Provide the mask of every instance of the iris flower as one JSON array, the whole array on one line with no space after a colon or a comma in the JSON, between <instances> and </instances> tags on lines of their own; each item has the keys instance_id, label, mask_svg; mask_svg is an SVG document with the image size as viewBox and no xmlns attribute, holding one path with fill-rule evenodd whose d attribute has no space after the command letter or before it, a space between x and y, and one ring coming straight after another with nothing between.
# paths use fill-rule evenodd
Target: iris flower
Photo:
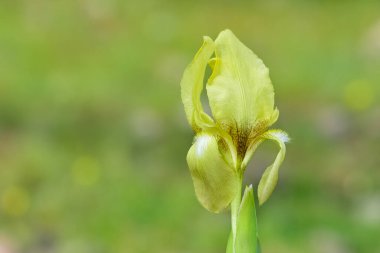
<instances>
[{"instance_id":1,"label":"iris flower","mask_svg":"<svg viewBox=\"0 0 380 253\"><path fill-rule=\"evenodd\" d=\"M202 46L184 72L181 84L181 94L187 119L195 134L194 141L187 155L187 161L191 174L196 194L199 201L207 210L217 213L231 205L232 227L235 242L238 219L238 213L246 196L241 199L242 179L248 163L256 149L265 140L272 140L276 142L280 149L273 164L266 168L258 186L258 198L261 206L270 196L277 184L279 168L284 158L286 149L285 144L289 139L286 133L280 130L270 130L269 127L277 121L280 112L274 105L274 91L269 75L269 71L262 61L229 30L225 30L220 33L215 41L205 35ZM212 115L207 115L200 100L204 85L205 74L207 66L211 68L212 72L206 83L207 96ZM251 186L244 191L248 194L253 191Z\"/></svg>"}]
</instances>

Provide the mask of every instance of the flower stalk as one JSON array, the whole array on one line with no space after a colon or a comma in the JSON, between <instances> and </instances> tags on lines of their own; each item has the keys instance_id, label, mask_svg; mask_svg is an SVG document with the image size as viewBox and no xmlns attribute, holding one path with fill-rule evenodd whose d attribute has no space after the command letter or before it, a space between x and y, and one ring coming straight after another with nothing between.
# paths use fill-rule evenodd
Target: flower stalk
<instances>
[{"instance_id":1,"label":"flower stalk","mask_svg":"<svg viewBox=\"0 0 380 253\"><path fill-rule=\"evenodd\" d=\"M239 181L239 183L237 186L238 191L234 199L232 200L231 205L231 221L232 235L233 245L233 249L235 248L236 236L237 227L237 223L240 205L241 203L241 199L242 181L242 177ZM232 253L236 253L234 249Z\"/></svg>"}]
</instances>

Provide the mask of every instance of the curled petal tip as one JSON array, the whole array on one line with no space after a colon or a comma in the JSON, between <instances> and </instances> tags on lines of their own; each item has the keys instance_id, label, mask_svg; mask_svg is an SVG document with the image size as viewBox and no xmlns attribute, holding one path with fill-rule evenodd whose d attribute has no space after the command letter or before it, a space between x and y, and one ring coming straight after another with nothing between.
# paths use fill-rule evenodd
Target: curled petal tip
<instances>
[{"instance_id":1,"label":"curled petal tip","mask_svg":"<svg viewBox=\"0 0 380 253\"><path fill-rule=\"evenodd\" d=\"M279 139L281 141L285 143L287 143L291 141L291 140L288 134L285 132L281 130L271 130L272 133L271 134L275 137Z\"/></svg>"}]
</instances>

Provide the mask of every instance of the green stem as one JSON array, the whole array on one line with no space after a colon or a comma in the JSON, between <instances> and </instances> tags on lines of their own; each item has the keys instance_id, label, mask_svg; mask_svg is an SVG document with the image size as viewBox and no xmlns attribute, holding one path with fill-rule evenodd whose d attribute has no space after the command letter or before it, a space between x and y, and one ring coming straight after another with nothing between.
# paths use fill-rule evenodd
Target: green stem
<instances>
[{"instance_id":1,"label":"green stem","mask_svg":"<svg viewBox=\"0 0 380 253\"><path fill-rule=\"evenodd\" d=\"M232 243L233 253L236 253L235 250L236 233L237 227L237 222L239 210L241 202L241 196L242 182L242 178L240 177L239 183L237 189L238 187L238 190L236 196L231 203L231 218L232 234L232 238L233 242Z\"/></svg>"}]
</instances>

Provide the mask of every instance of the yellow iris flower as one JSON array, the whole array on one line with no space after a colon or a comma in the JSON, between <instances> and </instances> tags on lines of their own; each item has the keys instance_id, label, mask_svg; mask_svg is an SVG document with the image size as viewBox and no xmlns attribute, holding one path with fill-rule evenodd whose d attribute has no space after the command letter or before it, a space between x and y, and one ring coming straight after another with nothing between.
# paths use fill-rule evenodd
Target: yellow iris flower
<instances>
[{"instance_id":1,"label":"yellow iris flower","mask_svg":"<svg viewBox=\"0 0 380 253\"><path fill-rule=\"evenodd\" d=\"M214 42L210 37L204 37L204 42L192 61L186 69L181 82L181 94L188 122L196 133L195 140L188 153L187 158L197 197L201 204L210 211L217 213L229 206L236 196L240 197L243 174L250 159L255 150L262 141L268 139L276 141L281 148L273 164L266 169L260 181L258 188L258 196L260 204L264 203L269 197L277 184L279 168L284 158L286 149L285 144L289 139L286 133L280 130L267 130L278 119L279 111L274 106L274 91L269 75L269 71L262 61L229 30L225 30L220 33ZM204 112L200 98L204 85L204 78L207 65L211 66L212 72L206 84L208 98L213 118Z\"/></svg>"}]
</instances>

